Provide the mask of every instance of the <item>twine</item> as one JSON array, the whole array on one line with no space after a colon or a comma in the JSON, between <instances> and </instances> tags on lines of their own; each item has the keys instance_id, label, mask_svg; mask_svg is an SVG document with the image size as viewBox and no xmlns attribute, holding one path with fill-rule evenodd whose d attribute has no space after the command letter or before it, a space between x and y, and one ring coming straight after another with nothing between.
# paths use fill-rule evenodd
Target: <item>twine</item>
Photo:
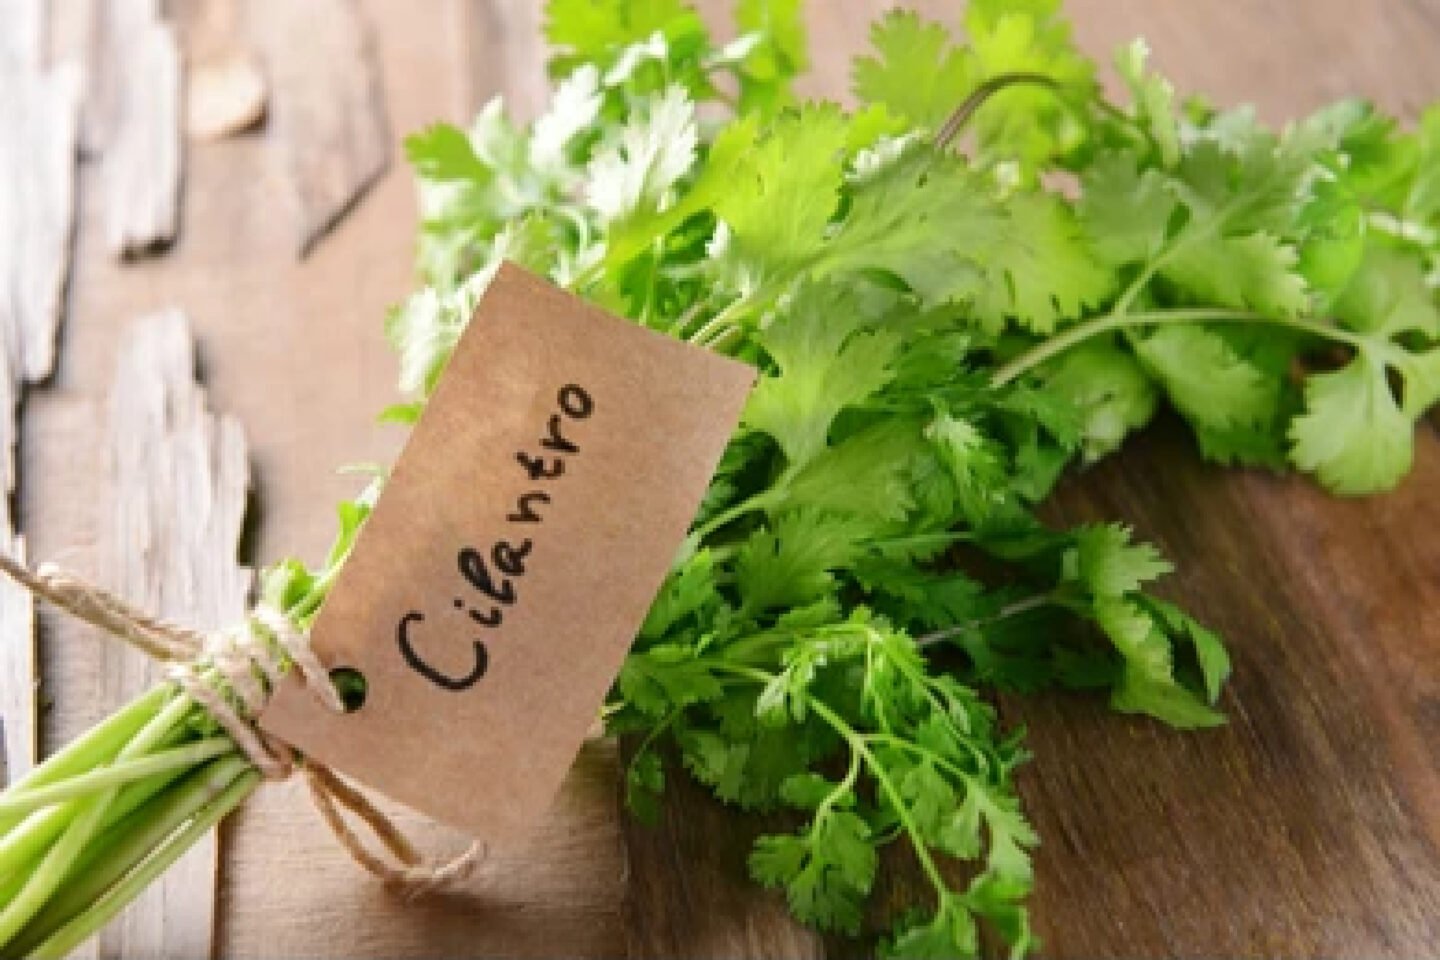
<instances>
[{"instance_id":1,"label":"twine","mask_svg":"<svg viewBox=\"0 0 1440 960\"><path fill-rule=\"evenodd\" d=\"M326 671L310 647L309 638L281 612L266 604L256 606L246 626L207 634L139 610L117 596L47 563L34 570L0 553L0 570L32 593L168 666L167 677L215 719L263 776L282 781L298 771L303 773L316 809L352 859L408 902L468 879L485 853L478 841L450 861L429 865L391 818L363 794L313 758L298 759L291 748L260 730L254 721L289 666L328 709L343 713L345 708ZM347 810L364 823L389 856L372 852L341 812Z\"/></svg>"}]
</instances>

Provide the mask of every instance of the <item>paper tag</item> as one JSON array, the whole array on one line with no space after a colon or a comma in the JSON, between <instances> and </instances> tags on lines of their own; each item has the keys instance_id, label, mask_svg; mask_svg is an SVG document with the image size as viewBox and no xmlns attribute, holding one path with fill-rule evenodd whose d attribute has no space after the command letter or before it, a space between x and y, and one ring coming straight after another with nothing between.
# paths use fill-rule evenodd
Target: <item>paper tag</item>
<instances>
[{"instance_id":1,"label":"paper tag","mask_svg":"<svg viewBox=\"0 0 1440 960\"><path fill-rule=\"evenodd\" d=\"M580 747L683 538L736 423L755 372L751 367L610 316L508 263L498 273L476 311L312 629L312 646L326 665L358 669L367 682L366 702L352 714L335 715L293 678L282 684L259 720L264 730L392 798L490 843L500 843L541 819Z\"/></svg>"}]
</instances>

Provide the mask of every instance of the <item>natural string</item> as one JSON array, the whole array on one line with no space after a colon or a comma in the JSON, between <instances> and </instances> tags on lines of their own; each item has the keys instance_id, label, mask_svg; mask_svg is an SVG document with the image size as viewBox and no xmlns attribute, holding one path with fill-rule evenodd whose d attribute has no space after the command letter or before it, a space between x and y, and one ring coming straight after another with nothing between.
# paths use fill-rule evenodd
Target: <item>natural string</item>
<instances>
[{"instance_id":1,"label":"natural string","mask_svg":"<svg viewBox=\"0 0 1440 960\"><path fill-rule=\"evenodd\" d=\"M398 826L363 794L311 757L298 761L290 747L262 732L253 721L286 671L284 657L307 687L328 709L344 713L345 707L309 642L309 638L278 610L261 603L250 614L255 626L206 634L139 610L117 596L47 563L34 570L0 553L0 570L36 595L169 666L168 676L187 695L209 713L267 779L285 779L299 769L304 775L317 811L353 859L407 901L464 881L485 855L478 841L450 861L428 865ZM372 852L342 814L342 807L361 820L394 860ZM232 693L239 707L216 685L219 678Z\"/></svg>"}]
</instances>

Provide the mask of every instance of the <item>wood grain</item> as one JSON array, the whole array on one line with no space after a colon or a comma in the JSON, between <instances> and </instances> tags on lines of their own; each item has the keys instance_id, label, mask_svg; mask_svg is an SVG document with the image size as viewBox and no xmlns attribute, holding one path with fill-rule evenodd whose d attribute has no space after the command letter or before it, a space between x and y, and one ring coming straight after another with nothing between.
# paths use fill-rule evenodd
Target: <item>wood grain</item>
<instances>
[{"instance_id":1,"label":"wood grain","mask_svg":"<svg viewBox=\"0 0 1440 960\"><path fill-rule=\"evenodd\" d=\"M1181 565L1164 591L1229 637L1236 672L1222 705L1231 720L1226 729L1197 735L1175 733L1153 723L1110 715L1095 701L1077 697L1006 699L1005 718L1028 728L1036 760L1022 778L1022 792L1042 838L1034 915L1054 957L1090 957L1123 947L1143 955L1418 957L1440 940L1440 771L1437 767L1440 626L1424 615L1440 600L1440 546L1409 531L1434 515L1433 492L1440 481L1440 446L1427 437L1412 477L1398 492L1372 502L1336 501L1303 481L1198 466L1182 428L1172 420L1141 438L1124 456L1066 484L1052 505L1057 522L1123 516Z\"/></svg>"},{"instance_id":2,"label":"wood grain","mask_svg":"<svg viewBox=\"0 0 1440 960\"><path fill-rule=\"evenodd\" d=\"M543 5L527 0L460 0L454 5L457 12L453 48L459 63L458 99L456 106L459 116L468 120L493 96L504 96L508 110L518 117L531 119L542 111L549 97L544 65L548 54L543 33Z\"/></svg>"},{"instance_id":3,"label":"wood grain","mask_svg":"<svg viewBox=\"0 0 1440 960\"><path fill-rule=\"evenodd\" d=\"M305 261L297 261L295 221L285 214L289 169L269 126L263 133L190 146L186 160L185 228L163 256L120 262L107 255L103 207L81 204L61 361L53 382L24 406L22 521L36 559L56 559L92 577L108 496L99 486L105 419L96 408L111 377L125 319L182 303L192 315L211 401L244 421L252 446L256 493L247 553L263 565L288 555L318 560L334 532L334 503L357 492L364 480L337 472L345 464L393 460L403 434L375 424L374 414L394 399L396 365L380 327L386 308L407 294L413 283L414 199L408 176L382 177ZM590 748L565 787L557 811L526 853L490 865L460 901L412 909L387 897L351 862L318 820L302 787L286 784L260 790L226 831L218 953L223 956L377 955L382 956L617 956L625 950L621 904L624 864L615 794L616 762L613 749ZM409 4L379 1L361 7L372 30L388 113L396 131L415 130L446 113L446 91L458 90L459 70L445 52L455 41L453 16L417 16ZM93 638L41 609L42 666L52 707L43 717L44 741L53 748L99 719L100 675ZM260 53L258 17L268 15L265 4L247 4L235 27L199 28L211 12L188 2L175 16L187 63L214 50L246 45ZM429 849L442 853L461 841L408 816ZM80 190L89 197L103 190L99 163L82 164ZM64 42L85 37L84 15L67 11Z\"/></svg>"},{"instance_id":4,"label":"wood grain","mask_svg":"<svg viewBox=\"0 0 1440 960\"><path fill-rule=\"evenodd\" d=\"M44 62L43 9L38 0L2 0L0 10L0 130L6 131L0 139L0 549L24 556L24 540L15 534L11 503L16 481L14 449L17 437L16 411L26 384L48 377L54 362L54 343L69 266L74 206L74 171L80 96L80 74L72 63L49 69ZM0 740L0 784L22 774L34 763L37 746L36 701L37 666L32 602L25 592L9 581L0 585Z\"/></svg>"},{"instance_id":5,"label":"wood grain","mask_svg":"<svg viewBox=\"0 0 1440 960\"><path fill-rule=\"evenodd\" d=\"M1043 835L1034 913L1051 955L1417 956L1432 953L1437 933L1436 624L1437 559L1423 532L1436 526L1437 438L1422 435L1415 478L1391 497L1341 503L1303 482L1205 468L1173 423L1065 486L1054 519L1126 518L1165 548L1181 567L1167 589L1231 638L1237 664L1226 730L1188 736L1112 715L1085 697L1004 701L1006 718L1028 723L1037 758L1022 775L1022 791ZM194 313L212 399L250 427L260 491L252 542L257 559L319 555L332 529L331 506L357 484L332 472L342 462L391 459L399 437L375 428L370 415L391 399L394 363L378 332L384 308L409 291L415 209L407 177L382 177L303 264L295 262L299 216L284 215L292 173L278 113L264 134L193 146L186 160L186 228L165 257L120 266L107 257L102 204L82 205L61 363L51 389L32 392L24 408L20 517L35 558L59 558L89 574L105 529L103 391L125 319L178 301ZM393 903L359 875L324 833L296 785L263 789L228 828L219 943L224 956L710 956L850 956L863 948L818 941L789 922L778 899L751 887L740 866L753 827L684 785L654 830L619 819L614 751L594 747L577 768L546 830L527 855L490 866L464 896L414 909ZM1440 15L1433 0L1313 1L1303 8L1260 0L1185 5L1126 0L1070 0L1079 39L1099 57L1136 32L1149 37L1157 63L1184 90L1207 90L1221 105L1251 100L1276 123L1344 93L1363 93L1408 116L1440 90ZM423 10L400 0L363 0L392 138L439 119L459 120L495 92L529 116L545 101L534 5L498 0L445 0ZM91 639L42 610L42 660L54 705L42 724L50 744L94 720L100 676ZM809 5L815 66L807 93L839 96L848 85L848 63L884 0ZM244 5L243 25L268 73L285 58L319 57L312 33L276 26L302 14L268 0ZM94 32L76 0L54 0L49 46L70 51ZM921 895L903 874L881 894L891 904ZM86 196L103 196L101 170L87 163L80 182ZM314 156L353 153L342 131ZM960 4L928 0L925 11L952 19ZM425 842L442 850L460 839L432 829ZM704 3L710 20L724 21L728 3ZM200 41L181 37L191 58Z\"/></svg>"},{"instance_id":6,"label":"wood grain","mask_svg":"<svg viewBox=\"0 0 1440 960\"><path fill-rule=\"evenodd\" d=\"M108 401L104 473L106 487L100 543L101 583L140 607L205 630L236 624L245 614L252 573L236 560L248 489L247 448L237 420L210 412L205 391L195 382L195 355L188 322L177 309L145 317L129 328L120 348ZM197 958L211 954L219 857L217 839L212 832L183 857L99 936L98 957ZM164 678L164 667L122 644L102 643L99 653L101 703L113 709Z\"/></svg>"},{"instance_id":7,"label":"wood grain","mask_svg":"<svg viewBox=\"0 0 1440 960\"><path fill-rule=\"evenodd\" d=\"M389 166L393 146L374 41L364 13L353 0L311 0L302 4L286 0L264 0L251 6L250 21L273 87L271 118L273 132L286 156L286 168L298 218L298 251L305 256Z\"/></svg>"},{"instance_id":8,"label":"wood grain","mask_svg":"<svg viewBox=\"0 0 1440 960\"><path fill-rule=\"evenodd\" d=\"M99 0L91 41L90 81L86 110L86 145L101 156L105 187L106 235L110 251L117 256L138 255L163 247L173 239L177 228L182 156L180 114L182 72L179 51L172 27L161 18L159 0Z\"/></svg>"}]
</instances>

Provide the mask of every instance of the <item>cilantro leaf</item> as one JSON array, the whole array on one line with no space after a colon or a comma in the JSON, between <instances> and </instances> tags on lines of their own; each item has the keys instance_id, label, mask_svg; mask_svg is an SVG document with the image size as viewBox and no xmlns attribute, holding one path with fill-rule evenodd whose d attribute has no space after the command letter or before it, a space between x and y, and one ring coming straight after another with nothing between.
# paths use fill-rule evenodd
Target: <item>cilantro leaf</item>
<instances>
[{"instance_id":1,"label":"cilantro leaf","mask_svg":"<svg viewBox=\"0 0 1440 960\"><path fill-rule=\"evenodd\" d=\"M1413 458L1413 421L1402 412L1387 382L1384 364L1364 352L1338 371L1311 375L1307 380L1305 390L1306 411L1291 424L1292 460L1303 470L1314 472L1327 487L1340 494L1368 494L1392 488L1409 469Z\"/></svg>"}]
</instances>

